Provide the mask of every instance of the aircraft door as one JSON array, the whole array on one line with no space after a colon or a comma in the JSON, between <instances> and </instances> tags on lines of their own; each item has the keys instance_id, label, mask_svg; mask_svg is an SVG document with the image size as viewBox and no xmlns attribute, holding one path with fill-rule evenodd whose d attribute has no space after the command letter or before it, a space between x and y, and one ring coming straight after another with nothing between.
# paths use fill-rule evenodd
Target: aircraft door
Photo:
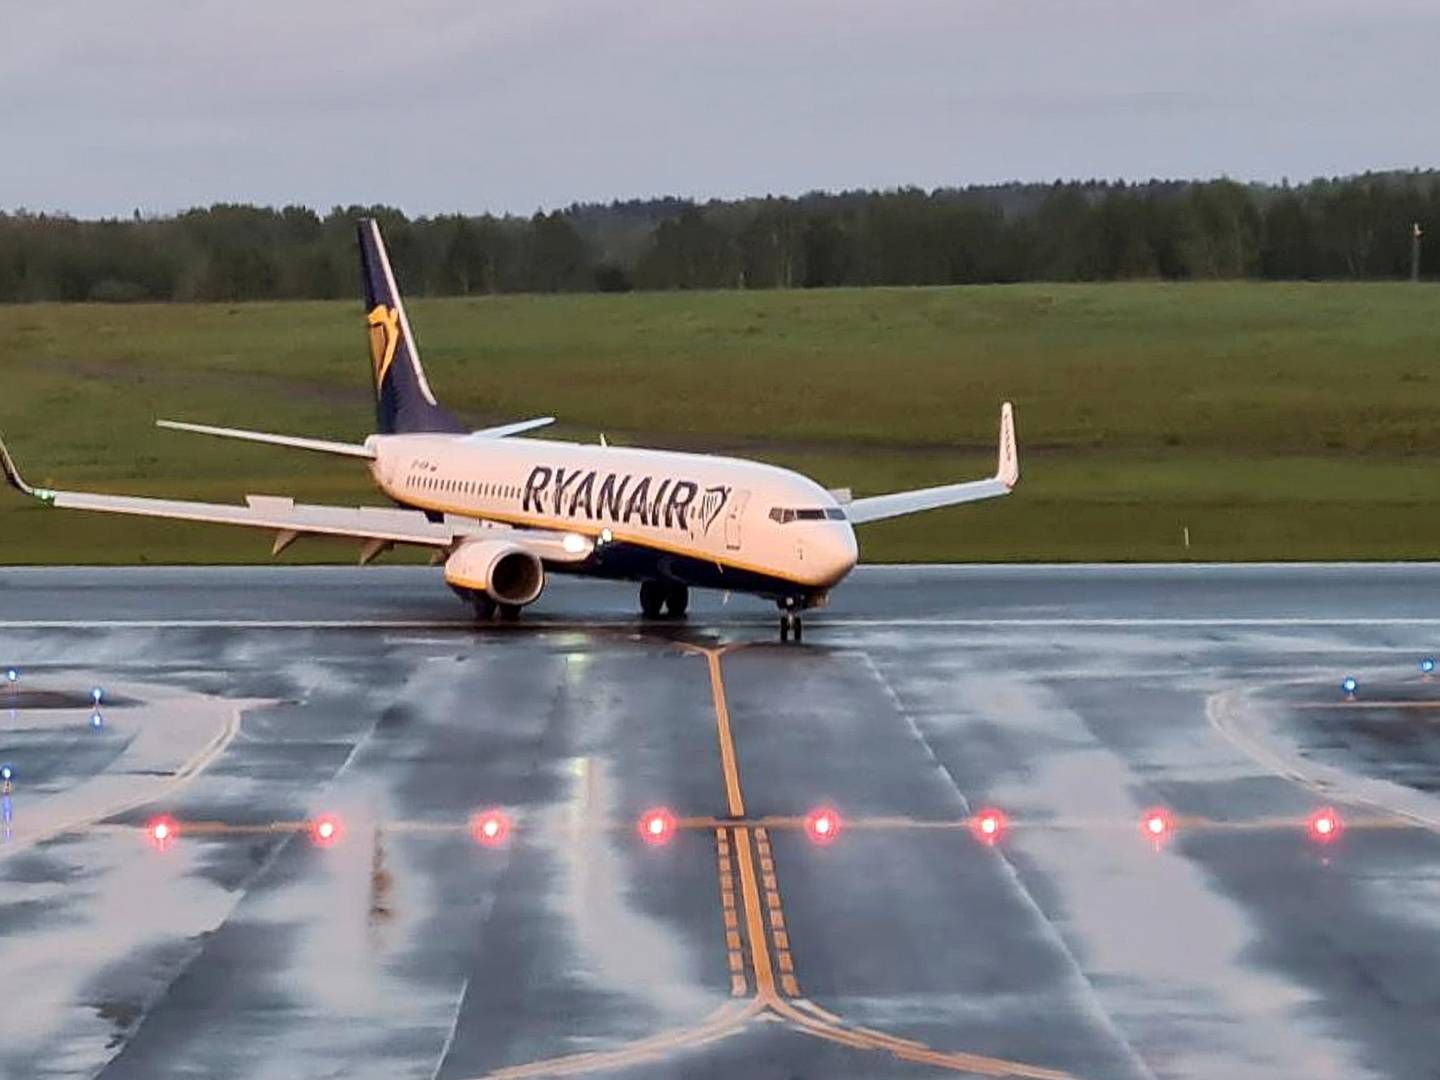
<instances>
[{"instance_id":1,"label":"aircraft door","mask_svg":"<svg viewBox=\"0 0 1440 1080\"><path fill-rule=\"evenodd\" d=\"M725 521L725 541L727 550L738 550L741 545L741 519L749 497L749 491L735 491Z\"/></svg>"}]
</instances>

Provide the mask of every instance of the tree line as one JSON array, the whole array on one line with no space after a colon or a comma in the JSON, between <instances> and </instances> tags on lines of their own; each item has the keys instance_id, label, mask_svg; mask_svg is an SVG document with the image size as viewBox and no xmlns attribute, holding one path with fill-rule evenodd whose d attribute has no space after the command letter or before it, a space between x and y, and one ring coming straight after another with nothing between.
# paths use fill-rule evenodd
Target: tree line
<instances>
[{"instance_id":1,"label":"tree line","mask_svg":"<svg viewBox=\"0 0 1440 1080\"><path fill-rule=\"evenodd\" d=\"M351 297L357 292L354 221L363 215L379 218L405 291L420 295L723 288L781 288L1145 279L1397 279L1411 274L1413 226L1436 230L1421 252L1421 275L1440 276L1440 171L1430 170L1267 185L1231 181L1068 182L828 193L705 202L671 198L573 206L528 217L450 214L412 218L389 206L336 206L323 216L310 208L219 204L170 216L83 220L56 214L0 213L0 301L242 300Z\"/></svg>"}]
</instances>

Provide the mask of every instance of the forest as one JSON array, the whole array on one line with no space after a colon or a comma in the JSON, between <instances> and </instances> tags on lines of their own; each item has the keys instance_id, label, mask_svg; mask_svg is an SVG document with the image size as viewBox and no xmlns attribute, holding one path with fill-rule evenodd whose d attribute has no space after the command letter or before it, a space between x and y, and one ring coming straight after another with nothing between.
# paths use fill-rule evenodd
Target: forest
<instances>
[{"instance_id":1,"label":"forest","mask_svg":"<svg viewBox=\"0 0 1440 1080\"><path fill-rule=\"evenodd\" d=\"M389 206L336 206L323 214L307 207L218 204L170 215L83 220L55 213L0 212L0 301L230 301L350 297L356 290L354 220L367 215L379 218L405 291L424 296L685 289L754 289L1131 280L1397 280L1413 274L1440 278L1440 232L1432 244L1414 235L1440 223L1440 169L1265 185L1232 181L1094 181L826 193L702 202L673 198L582 204L529 216L442 214L412 218Z\"/></svg>"}]
</instances>

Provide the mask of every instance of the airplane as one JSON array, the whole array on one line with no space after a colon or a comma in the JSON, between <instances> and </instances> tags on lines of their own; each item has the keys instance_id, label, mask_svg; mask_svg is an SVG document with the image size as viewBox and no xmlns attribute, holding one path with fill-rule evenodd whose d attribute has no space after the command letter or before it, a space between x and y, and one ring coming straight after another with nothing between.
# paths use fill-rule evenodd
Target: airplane
<instances>
[{"instance_id":1,"label":"airplane","mask_svg":"<svg viewBox=\"0 0 1440 1080\"><path fill-rule=\"evenodd\" d=\"M375 483L395 506L350 508L299 503L288 497L248 494L244 506L34 488L26 483L0 439L0 463L11 486L53 507L253 527L273 532L276 557L301 536L320 535L358 539L362 566L397 544L430 548L450 588L473 607L477 620L511 619L539 597L551 572L639 582L640 608L647 618L684 616L692 587L756 595L778 604L781 642L802 640L801 612L819 607L858 561L855 526L932 509L1009 495L1020 479L1012 406L1001 406L997 472L990 478L864 498L830 490L794 471L733 457L570 442L514 437L554 422L547 416L472 431L440 406L428 382L377 221L364 218L357 222L378 430L359 444L159 419L159 427L351 458L366 462Z\"/></svg>"}]
</instances>

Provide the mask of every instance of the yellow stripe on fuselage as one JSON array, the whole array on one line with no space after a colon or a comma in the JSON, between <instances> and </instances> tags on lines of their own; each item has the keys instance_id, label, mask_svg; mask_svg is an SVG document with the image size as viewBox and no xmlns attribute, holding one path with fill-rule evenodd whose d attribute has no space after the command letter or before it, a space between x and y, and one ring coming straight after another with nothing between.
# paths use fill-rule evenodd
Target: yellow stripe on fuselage
<instances>
[{"instance_id":1,"label":"yellow stripe on fuselage","mask_svg":"<svg viewBox=\"0 0 1440 1080\"><path fill-rule=\"evenodd\" d=\"M608 528L613 542L623 542L728 568L760 575L807 588L825 588L825 582L798 578L777 570L749 563L701 549L690 548L616 529L612 526L597 527L593 524L569 522L562 519L518 515L464 508L415 496L411 493L396 494L382 484L386 494L400 502L422 509L516 526L570 532L596 539Z\"/></svg>"}]
</instances>

